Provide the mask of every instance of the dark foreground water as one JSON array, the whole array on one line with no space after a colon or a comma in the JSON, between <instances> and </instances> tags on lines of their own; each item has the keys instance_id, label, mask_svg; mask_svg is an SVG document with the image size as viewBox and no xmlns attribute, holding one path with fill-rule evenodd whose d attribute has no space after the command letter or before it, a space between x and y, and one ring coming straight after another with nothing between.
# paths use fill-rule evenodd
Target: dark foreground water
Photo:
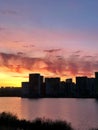
<instances>
[{"instance_id":1,"label":"dark foreground water","mask_svg":"<svg viewBox=\"0 0 98 130\"><path fill-rule=\"evenodd\" d=\"M98 101L94 99L81 99L69 98L71 99L65 98L52 98L34 99L27 99L11 97L0 97L0 112L6 111L4 112L10 112L17 115L20 119L23 118L28 120L32 120L38 117L44 118L48 118L53 120L57 119L62 120L66 120L66 121L71 123L74 128L76 128L76 130L88 130L89 128L93 128L97 127L98 129Z\"/></svg>"}]
</instances>

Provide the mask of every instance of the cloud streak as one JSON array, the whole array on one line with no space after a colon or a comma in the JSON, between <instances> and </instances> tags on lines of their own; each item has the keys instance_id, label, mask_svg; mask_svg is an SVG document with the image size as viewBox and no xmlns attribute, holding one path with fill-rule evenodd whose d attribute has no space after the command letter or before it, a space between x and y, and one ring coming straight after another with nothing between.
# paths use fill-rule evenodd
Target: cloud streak
<instances>
[{"instance_id":1,"label":"cloud streak","mask_svg":"<svg viewBox=\"0 0 98 130\"><path fill-rule=\"evenodd\" d=\"M0 10L0 14L5 15L17 15L18 14L17 11L13 10L6 9L4 10Z\"/></svg>"},{"instance_id":2,"label":"cloud streak","mask_svg":"<svg viewBox=\"0 0 98 130\"><path fill-rule=\"evenodd\" d=\"M51 53L58 52L62 50L60 49L51 49L49 50L44 50L44 52Z\"/></svg>"}]
</instances>

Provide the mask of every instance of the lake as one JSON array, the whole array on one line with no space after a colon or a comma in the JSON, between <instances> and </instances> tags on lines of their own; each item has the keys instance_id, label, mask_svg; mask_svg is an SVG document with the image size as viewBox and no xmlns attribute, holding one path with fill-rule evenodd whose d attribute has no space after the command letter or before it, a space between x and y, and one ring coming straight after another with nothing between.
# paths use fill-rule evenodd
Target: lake
<instances>
[{"instance_id":1,"label":"lake","mask_svg":"<svg viewBox=\"0 0 98 130\"><path fill-rule=\"evenodd\" d=\"M0 112L6 111L4 112L10 112L17 115L19 117L17 118L23 119L32 120L39 117L44 118L48 118L53 120L57 119L62 120L66 120L66 121L71 123L74 128L76 128L76 130L88 130L89 128L93 128L98 127L98 101L95 99L85 99L67 98L50 98L32 99L21 98L11 97L0 97Z\"/></svg>"}]
</instances>

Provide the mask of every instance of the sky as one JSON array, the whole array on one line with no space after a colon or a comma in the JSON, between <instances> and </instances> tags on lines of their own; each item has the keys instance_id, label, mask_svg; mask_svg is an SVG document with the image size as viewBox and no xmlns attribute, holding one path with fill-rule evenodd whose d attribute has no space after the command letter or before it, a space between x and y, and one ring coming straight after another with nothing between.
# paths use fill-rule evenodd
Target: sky
<instances>
[{"instance_id":1,"label":"sky","mask_svg":"<svg viewBox=\"0 0 98 130\"><path fill-rule=\"evenodd\" d=\"M0 0L0 86L16 86L20 87L22 81L28 81L28 77L29 73L40 73L46 77L59 77L63 80L73 77L74 81L76 76L83 76L94 77L95 71L98 71L98 0Z\"/></svg>"}]
</instances>

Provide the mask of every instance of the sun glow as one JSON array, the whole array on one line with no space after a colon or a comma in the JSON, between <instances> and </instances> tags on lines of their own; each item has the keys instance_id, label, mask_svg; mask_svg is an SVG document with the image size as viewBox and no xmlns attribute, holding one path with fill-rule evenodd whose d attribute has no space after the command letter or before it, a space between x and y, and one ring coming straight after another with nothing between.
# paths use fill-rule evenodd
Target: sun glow
<instances>
[{"instance_id":1,"label":"sun glow","mask_svg":"<svg viewBox=\"0 0 98 130\"><path fill-rule=\"evenodd\" d=\"M21 82L26 81L28 81L28 78L25 78L21 76L19 78L18 76L14 77L4 73L0 73L0 87L21 87Z\"/></svg>"}]
</instances>

